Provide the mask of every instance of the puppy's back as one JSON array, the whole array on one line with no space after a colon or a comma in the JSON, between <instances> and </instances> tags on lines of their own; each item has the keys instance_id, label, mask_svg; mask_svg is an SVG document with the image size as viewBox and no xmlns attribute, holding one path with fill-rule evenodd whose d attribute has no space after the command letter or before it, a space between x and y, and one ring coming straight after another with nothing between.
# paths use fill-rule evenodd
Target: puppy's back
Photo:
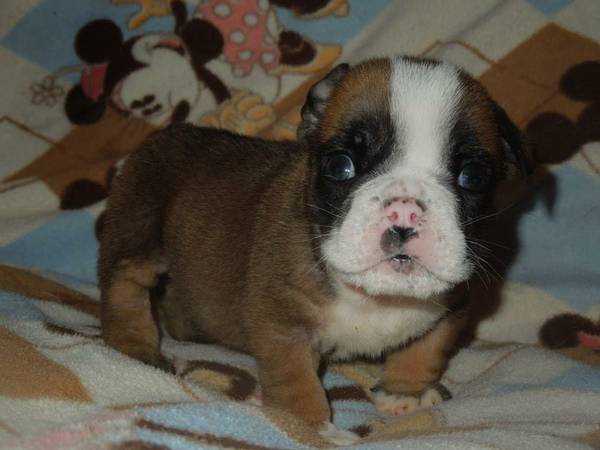
<instances>
[{"instance_id":1,"label":"puppy's back","mask_svg":"<svg viewBox=\"0 0 600 450\"><path fill-rule=\"evenodd\" d=\"M194 339L203 336L234 345L244 340L241 336L232 336L223 323L236 313L236 300L243 289L248 243L252 238L252 222L261 192L267 189L273 178L300 151L293 142L275 143L238 135L223 131L181 124L171 126L151 136L140 149L130 156L112 185L100 238L101 243L98 270L102 295L112 287L116 271L125 264L131 264L140 285L151 285L156 274L166 262L171 279L169 298L163 307L167 328L178 339ZM139 274L139 267L147 268L142 278ZM103 311L111 306L103 301Z\"/></svg>"}]
</instances>

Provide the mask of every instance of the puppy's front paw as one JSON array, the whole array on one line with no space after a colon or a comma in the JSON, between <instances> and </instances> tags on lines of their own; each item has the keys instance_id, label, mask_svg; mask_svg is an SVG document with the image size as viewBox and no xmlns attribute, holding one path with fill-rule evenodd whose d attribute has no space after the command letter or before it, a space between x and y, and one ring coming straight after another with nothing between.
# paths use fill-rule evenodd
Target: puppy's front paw
<instances>
[{"instance_id":1,"label":"puppy's front paw","mask_svg":"<svg viewBox=\"0 0 600 450\"><path fill-rule=\"evenodd\" d=\"M323 424L319 430L319 435L328 442L340 446L344 446L351 445L357 442L360 438L358 435L348 430L339 429L332 423L328 421Z\"/></svg>"},{"instance_id":2,"label":"puppy's front paw","mask_svg":"<svg viewBox=\"0 0 600 450\"><path fill-rule=\"evenodd\" d=\"M387 392L383 387L377 386L369 391L369 395L378 410L383 413L393 415L405 415L420 409L430 408L442 402L451 398L450 392L443 385L439 383L428 388L419 395L401 394L395 394Z\"/></svg>"},{"instance_id":3,"label":"puppy's front paw","mask_svg":"<svg viewBox=\"0 0 600 450\"><path fill-rule=\"evenodd\" d=\"M427 408L432 407L444 401L451 399L452 395L448 389L440 383L437 384L430 387L423 392L420 397L419 402L419 408Z\"/></svg>"},{"instance_id":4,"label":"puppy's front paw","mask_svg":"<svg viewBox=\"0 0 600 450\"><path fill-rule=\"evenodd\" d=\"M381 388L371 390L369 395L378 411L390 415L403 415L408 414L418 409L419 405L419 398L410 395L389 393Z\"/></svg>"}]
</instances>

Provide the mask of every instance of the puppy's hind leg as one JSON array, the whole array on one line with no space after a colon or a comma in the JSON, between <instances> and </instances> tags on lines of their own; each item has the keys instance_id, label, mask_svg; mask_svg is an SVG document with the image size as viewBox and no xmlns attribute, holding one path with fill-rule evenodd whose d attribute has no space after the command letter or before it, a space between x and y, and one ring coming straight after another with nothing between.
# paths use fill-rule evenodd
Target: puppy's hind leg
<instances>
[{"instance_id":1,"label":"puppy's hind leg","mask_svg":"<svg viewBox=\"0 0 600 450\"><path fill-rule=\"evenodd\" d=\"M111 275L102 288L102 332L106 344L127 355L148 364L167 370L172 371L171 365L160 355L160 339L159 328L153 316L150 300L150 289L156 284L156 277L161 268L160 255L154 254L150 256L119 260L114 266Z\"/></svg>"}]
</instances>

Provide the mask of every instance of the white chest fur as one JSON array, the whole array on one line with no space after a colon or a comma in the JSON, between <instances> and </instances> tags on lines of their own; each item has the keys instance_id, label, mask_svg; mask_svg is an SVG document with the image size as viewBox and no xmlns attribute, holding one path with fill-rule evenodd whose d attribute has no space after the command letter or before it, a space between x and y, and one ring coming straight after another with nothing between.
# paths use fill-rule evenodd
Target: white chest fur
<instances>
[{"instance_id":1,"label":"white chest fur","mask_svg":"<svg viewBox=\"0 0 600 450\"><path fill-rule=\"evenodd\" d=\"M334 351L331 356L335 359L343 359L358 355L371 356L379 356L383 351L403 344L413 337L419 336L431 328L443 313L442 308L430 304L414 305L403 304L393 305L384 305L371 299L366 298L348 289L343 289L337 299L327 310L318 336L322 352Z\"/></svg>"}]
</instances>

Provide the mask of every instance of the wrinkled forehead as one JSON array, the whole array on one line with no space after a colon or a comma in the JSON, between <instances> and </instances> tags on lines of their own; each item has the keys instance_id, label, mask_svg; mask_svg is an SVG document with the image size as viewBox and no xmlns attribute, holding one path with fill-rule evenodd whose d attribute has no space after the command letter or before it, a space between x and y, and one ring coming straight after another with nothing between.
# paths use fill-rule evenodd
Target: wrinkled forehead
<instances>
[{"instance_id":1,"label":"wrinkled forehead","mask_svg":"<svg viewBox=\"0 0 600 450\"><path fill-rule=\"evenodd\" d=\"M364 123L371 133L394 133L394 145L387 149L402 165L438 171L444 168L453 148L462 141L469 140L471 145L492 153L496 152L497 131L489 97L479 83L454 66L441 62L401 57L373 60L354 67L333 91L321 124L321 131L323 140L347 132L348 128L357 129Z\"/></svg>"}]
</instances>

